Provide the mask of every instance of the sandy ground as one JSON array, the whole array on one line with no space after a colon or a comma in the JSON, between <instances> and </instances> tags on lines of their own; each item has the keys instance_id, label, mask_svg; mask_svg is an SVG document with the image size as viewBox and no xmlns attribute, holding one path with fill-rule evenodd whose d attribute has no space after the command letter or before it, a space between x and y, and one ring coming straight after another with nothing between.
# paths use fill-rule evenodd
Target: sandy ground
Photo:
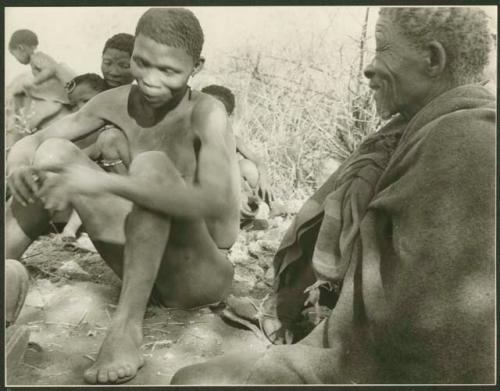
<instances>
[{"instance_id":1,"label":"sandy ground","mask_svg":"<svg viewBox=\"0 0 500 391\"><path fill-rule=\"evenodd\" d=\"M21 363L14 371L7 373L7 385L83 385L83 371L91 365L96 356L113 314L120 290L120 281L96 253L65 248L63 242L56 236L41 238L30 247L22 260L29 270L32 281L26 302L17 323L27 325L31 332L30 345ZM144 320L144 340L141 348L147 363L129 385L167 385L175 371L181 367L206 360L234 350L245 350L268 344L252 332L226 324L218 315L207 308L188 311L149 306ZM270 220L270 228L265 231L242 231L230 254L230 258L235 266L235 276L232 293L236 296L249 296L257 301L271 290L272 276L272 256L290 219L278 217Z\"/></svg>"}]
</instances>

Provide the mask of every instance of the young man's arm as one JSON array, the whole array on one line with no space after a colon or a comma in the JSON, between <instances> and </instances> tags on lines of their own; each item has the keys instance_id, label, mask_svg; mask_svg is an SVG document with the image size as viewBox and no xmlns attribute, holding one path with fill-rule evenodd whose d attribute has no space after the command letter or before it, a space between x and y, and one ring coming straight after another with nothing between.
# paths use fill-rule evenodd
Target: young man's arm
<instances>
[{"instance_id":1,"label":"young man's arm","mask_svg":"<svg viewBox=\"0 0 500 391\"><path fill-rule=\"evenodd\" d=\"M35 155L37 148L46 140L52 138L61 138L71 140L89 134L103 126L105 123L100 114L100 108L103 104L102 97L96 97L79 111L73 114L66 116L32 135L26 137L20 140L12 146L7 161L7 175L8 183L16 199L23 204L33 201L33 196L37 188L33 175L32 161Z\"/></svg>"},{"instance_id":2,"label":"young man's arm","mask_svg":"<svg viewBox=\"0 0 500 391\"><path fill-rule=\"evenodd\" d=\"M194 219L218 216L224 211L233 196L231 192L231 154L235 154L233 142L228 142L229 133L227 127L227 116L223 107L217 103L215 108L213 102L202 102L195 116L194 124L197 128L201 144L198 164L199 170L198 183L192 184L164 181L155 181L150 179L131 176L123 176L94 171L81 166L63 168L64 180L77 194L96 194L107 192L118 195L142 206L171 216Z\"/></svg>"}]
</instances>

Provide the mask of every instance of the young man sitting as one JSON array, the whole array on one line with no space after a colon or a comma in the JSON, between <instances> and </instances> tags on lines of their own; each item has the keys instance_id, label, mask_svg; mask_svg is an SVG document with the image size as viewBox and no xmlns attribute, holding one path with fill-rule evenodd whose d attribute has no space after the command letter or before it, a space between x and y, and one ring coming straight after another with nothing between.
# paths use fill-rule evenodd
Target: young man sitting
<instances>
[{"instance_id":1,"label":"young man sitting","mask_svg":"<svg viewBox=\"0 0 500 391\"><path fill-rule=\"evenodd\" d=\"M240 185L235 143L223 105L207 95L190 90L187 80L201 69L204 60L200 57L203 43L203 33L197 18L189 10L170 8L152 8L140 18L136 30L131 69L137 83L108 90L89 101L81 110L62 119L55 124L14 144L8 160L8 180L15 199L7 206L7 231L6 250L8 258L19 258L31 242L39 235L47 231L51 211L59 211L71 206L75 208L95 246L109 266L122 278L123 284L116 312L96 361L83 375L88 383L120 383L130 380L144 363L139 347L142 341L142 321L150 295L165 306L188 308L217 302L226 296L232 284L233 268L224 251L234 243L238 234ZM70 141L92 133L109 122L122 129L129 142L131 161L127 177L106 172Z\"/></svg>"}]
</instances>

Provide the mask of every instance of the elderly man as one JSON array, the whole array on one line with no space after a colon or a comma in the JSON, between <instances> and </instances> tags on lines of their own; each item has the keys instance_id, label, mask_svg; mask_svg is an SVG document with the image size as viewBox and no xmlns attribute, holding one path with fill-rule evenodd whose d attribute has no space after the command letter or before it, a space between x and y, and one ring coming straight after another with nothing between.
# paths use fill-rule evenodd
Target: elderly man
<instances>
[{"instance_id":1,"label":"elderly man","mask_svg":"<svg viewBox=\"0 0 500 391\"><path fill-rule=\"evenodd\" d=\"M364 71L374 92L378 112L383 119L391 119L383 128L368 138L304 206L284 239L275 259L278 314L286 328L306 299L304 288L325 292L336 286L339 290L337 303L327 320L319 324L305 339L294 345L271 346L263 351L235 353L215 360L181 369L171 381L175 384L251 384L260 383L290 384L305 383L350 384L424 384L493 383L495 378L495 262L494 258L495 100L491 94L477 83L487 62L490 41L485 14L481 10L465 8L383 8L380 13L376 29L376 56Z\"/></svg>"}]
</instances>

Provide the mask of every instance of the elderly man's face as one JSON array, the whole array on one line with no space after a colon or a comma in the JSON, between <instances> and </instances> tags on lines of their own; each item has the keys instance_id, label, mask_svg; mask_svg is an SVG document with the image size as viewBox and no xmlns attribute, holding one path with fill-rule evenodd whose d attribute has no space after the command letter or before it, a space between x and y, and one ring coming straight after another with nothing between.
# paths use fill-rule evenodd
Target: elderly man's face
<instances>
[{"instance_id":1,"label":"elderly man's face","mask_svg":"<svg viewBox=\"0 0 500 391\"><path fill-rule=\"evenodd\" d=\"M431 84L432 80L426 73L426 63L422 51L417 50L410 42L387 17L383 16L377 21L376 32L376 54L373 60L365 69L365 76L370 79L370 88L374 90L374 97L379 114L384 120L399 112L411 116L421 108Z\"/></svg>"}]
</instances>

